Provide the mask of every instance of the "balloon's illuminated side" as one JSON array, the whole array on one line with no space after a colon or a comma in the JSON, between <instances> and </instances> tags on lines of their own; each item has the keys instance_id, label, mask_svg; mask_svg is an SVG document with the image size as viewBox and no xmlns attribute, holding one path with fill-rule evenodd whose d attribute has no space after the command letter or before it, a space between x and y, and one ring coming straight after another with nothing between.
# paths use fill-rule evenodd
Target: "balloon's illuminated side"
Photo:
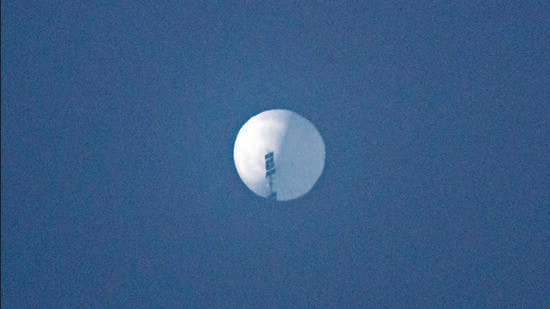
<instances>
[{"instance_id":1,"label":"balloon's illuminated side","mask_svg":"<svg viewBox=\"0 0 550 309\"><path fill-rule=\"evenodd\" d=\"M236 168L241 179L250 190L262 197L272 197L280 201L295 199L309 192L322 173L325 161L325 145L319 132L311 122L290 110L268 110L257 115L248 120L239 131L234 145L234 159Z\"/></svg>"}]
</instances>

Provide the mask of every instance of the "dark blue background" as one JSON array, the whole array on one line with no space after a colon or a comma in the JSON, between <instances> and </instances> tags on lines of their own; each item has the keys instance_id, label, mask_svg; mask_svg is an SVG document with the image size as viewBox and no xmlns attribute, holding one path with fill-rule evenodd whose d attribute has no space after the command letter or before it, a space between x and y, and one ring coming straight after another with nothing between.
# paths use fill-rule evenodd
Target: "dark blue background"
<instances>
[{"instance_id":1,"label":"dark blue background","mask_svg":"<svg viewBox=\"0 0 550 309\"><path fill-rule=\"evenodd\" d=\"M2 308L43 307L336 307L548 307L550 282L550 163L549 157L550 81L550 6L545 1L504 1L473 5L430 2L356 1L308 4L273 1L255 2L151 1L151 5L132 1L7 1L2 1ZM323 175L309 195L289 203L270 203L254 195L240 182L232 161L233 142L240 127L250 117L270 107L292 109L312 121L325 139L327 158Z\"/></svg>"}]
</instances>

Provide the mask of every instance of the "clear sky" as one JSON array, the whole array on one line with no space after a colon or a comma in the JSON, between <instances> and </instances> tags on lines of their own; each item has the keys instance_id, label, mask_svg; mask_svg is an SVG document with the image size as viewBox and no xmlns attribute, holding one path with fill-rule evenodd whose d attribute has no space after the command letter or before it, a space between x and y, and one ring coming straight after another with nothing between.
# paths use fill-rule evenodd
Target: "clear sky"
<instances>
[{"instance_id":1,"label":"clear sky","mask_svg":"<svg viewBox=\"0 0 550 309\"><path fill-rule=\"evenodd\" d=\"M549 307L550 273L550 5L545 1L488 1L484 4L443 1L334 1L324 2L242 1L117 1L2 1L1 232L2 308L161 307L281 307ZM294 110L315 124L326 142L326 167L316 186L305 197L286 203L269 202L252 194L240 180L233 164L233 145L238 129L252 116L271 107Z\"/></svg>"}]
</instances>

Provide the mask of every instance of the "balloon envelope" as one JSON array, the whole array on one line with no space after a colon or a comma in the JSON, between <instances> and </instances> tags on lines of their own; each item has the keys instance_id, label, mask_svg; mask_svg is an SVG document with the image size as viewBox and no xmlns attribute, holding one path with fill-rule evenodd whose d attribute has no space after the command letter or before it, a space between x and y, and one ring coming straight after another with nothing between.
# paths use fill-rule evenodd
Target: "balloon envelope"
<instances>
[{"instance_id":1,"label":"balloon envelope","mask_svg":"<svg viewBox=\"0 0 550 309\"><path fill-rule=\"evenodd\" d=\"M262 197L273 197L277 200L282 201L294 199L306 194L312 188L323 171L325 160L325 146L322 138L318 131L312 123L298 114L288 110L277 109L265 111L249 119L240 130L235 141L234 152L234 159L236 168L241 179L250 190Z\"/></svg>"}]
</instances>

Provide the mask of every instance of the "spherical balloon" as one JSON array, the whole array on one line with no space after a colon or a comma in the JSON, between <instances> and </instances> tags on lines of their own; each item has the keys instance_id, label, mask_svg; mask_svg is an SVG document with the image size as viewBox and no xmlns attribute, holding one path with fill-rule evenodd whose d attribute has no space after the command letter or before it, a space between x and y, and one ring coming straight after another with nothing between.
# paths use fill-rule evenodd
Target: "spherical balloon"
<instances>
[{"instance_id":1,"label":"spherical balloon","mask_svg":"<svg viewBox=\"0 0 550 309\"><path fill-rule=\"evenodd\" d=\"M321 136L318 131L312 123L298 114L288 110L277 109L265 111L249 119L240 130L237 136L234 147L234 159L236 168L240 177L246 186L257 195L282 201L291 200L299 197L310 191L322 173L325 161L325 145Z\"/></svg>"}]
</instances>

